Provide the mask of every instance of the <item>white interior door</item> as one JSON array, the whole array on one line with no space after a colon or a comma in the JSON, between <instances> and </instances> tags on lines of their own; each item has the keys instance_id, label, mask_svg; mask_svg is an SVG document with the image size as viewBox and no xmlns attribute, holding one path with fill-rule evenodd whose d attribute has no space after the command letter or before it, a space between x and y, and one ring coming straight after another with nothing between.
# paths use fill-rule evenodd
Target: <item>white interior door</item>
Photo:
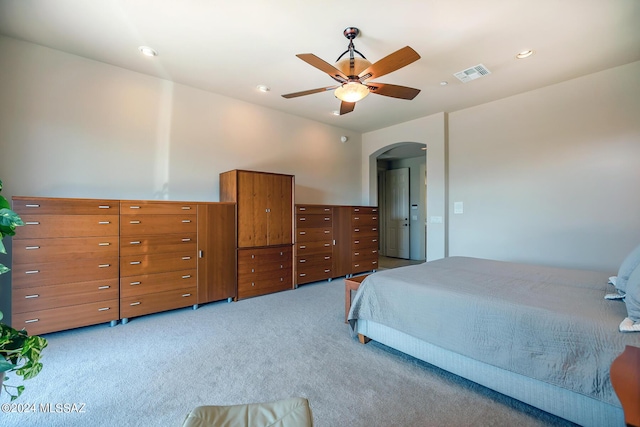
<instances>
[{"instance_id":1,"label":"white interior door","mask_svg":"<svg viewBox=\"0 0 640 427\"><path fill-rule=\"evenodd\" d=\"M409 232L409 168L402 168L386 171L386 218L385 222L386 238L386 256L408 259L410 257Z\"/></svg>"}]
</instances>

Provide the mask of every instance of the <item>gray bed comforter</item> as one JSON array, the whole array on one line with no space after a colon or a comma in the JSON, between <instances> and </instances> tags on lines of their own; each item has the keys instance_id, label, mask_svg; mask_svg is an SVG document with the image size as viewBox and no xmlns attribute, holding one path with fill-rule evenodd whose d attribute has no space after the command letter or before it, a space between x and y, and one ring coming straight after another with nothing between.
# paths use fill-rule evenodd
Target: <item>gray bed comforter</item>
<instances>
[{"instance_id":1,"label":"gray bed comforter","mask_svg":"<svg viewBox=\"0 0 640 427\"><path fill-rule=\"evenodd\" d=\"M451 257L418 265L376 272L365 279L356 293L348 318L353 327L358 318L371 320L443 348L491 365L565 388L619 406L609 378L609 365L628 345L640 346L640 333L620 333L617 327L626 315L624 302L605 300L604 295L615 290L607 283L609 274L590 271L563 269L462 257Z\"/></svg>"}]
</instances>

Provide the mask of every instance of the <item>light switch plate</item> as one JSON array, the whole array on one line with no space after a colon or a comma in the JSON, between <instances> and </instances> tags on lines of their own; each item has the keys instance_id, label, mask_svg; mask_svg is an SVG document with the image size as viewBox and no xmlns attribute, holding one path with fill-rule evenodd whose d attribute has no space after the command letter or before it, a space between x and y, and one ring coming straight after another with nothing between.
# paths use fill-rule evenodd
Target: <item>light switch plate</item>
<instances>
[{"instance_id":1,"label":"light switch plate","mask_svg":"<svg viewBox=\"0 0 640 427\"><path fill-rule=\"evenodd\" d=\"M463 202L454 202L454 214L462 214L463 212Z\"/></svg>"}]
</instances>

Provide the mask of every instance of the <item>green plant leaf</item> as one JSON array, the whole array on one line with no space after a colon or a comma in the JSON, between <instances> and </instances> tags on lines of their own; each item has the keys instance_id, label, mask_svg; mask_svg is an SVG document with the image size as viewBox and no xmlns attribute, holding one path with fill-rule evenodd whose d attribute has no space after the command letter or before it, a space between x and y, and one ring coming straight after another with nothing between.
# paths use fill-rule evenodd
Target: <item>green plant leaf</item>
<instances>
[{"instance_id":1,"label":"green plant leaf","mask_svg":"<svg viewBox=\"0 0 640 427\"><path fill-rule=\"evenodd\" d=\"M24 223L18 214L9 209L3 208L0 211L0 232L2 236L7 235L11 236L15 235L15 230L17 226L23 226Z\"/></svg>"},{"instance_id":2,"label":"green plant leaf","mask_svg":"<svg viewBox=\"0 0 640 427\"><path fill-rule=\"evenodd\" d=\"M0 195L0 208L7 209L11 209L11 206L7 199Z\"/></svg>"},{"instance_id":3,"label":"green plant leaf","mask_svg":"<svg viewBox=\"0 0 640 427\"><path fill-rule=\"evenodd\" d=\"M10 269L2 264L0 264L0 274L1 274L8 273L6 272L10 271ZM1 321L1 316L0 319Z\"/></svg>"}]
</instances>

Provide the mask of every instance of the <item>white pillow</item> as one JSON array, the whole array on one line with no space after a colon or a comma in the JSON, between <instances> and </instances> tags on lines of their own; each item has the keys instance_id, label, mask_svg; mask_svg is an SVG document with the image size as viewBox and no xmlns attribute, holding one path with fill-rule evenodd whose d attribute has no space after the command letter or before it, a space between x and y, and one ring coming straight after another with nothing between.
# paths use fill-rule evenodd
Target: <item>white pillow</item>
<instances>
[{"instance_id":1,"label":"white pillow","mask_svg":"<svg viewBox=\"0 0 640 427\"><path fill-rule=\"evenodd\" d=\"M635 324L640 322L640 268L636 268L628 279L626 289L625 303L627 310L628 318L632 320Z\"/></svg>"},{"instance_id":2,"label":"white pillow","mask_svg":"<svg viewBox=\"0 0 640 427\"><path fill-rule=\"evenodd\" d=\"M624 259L619 269L615 285L616 289L623 294L627 292L626 289L628 281L631 275L636 269L640 263L640 244Z\"/></svg>"}]
</instances>

